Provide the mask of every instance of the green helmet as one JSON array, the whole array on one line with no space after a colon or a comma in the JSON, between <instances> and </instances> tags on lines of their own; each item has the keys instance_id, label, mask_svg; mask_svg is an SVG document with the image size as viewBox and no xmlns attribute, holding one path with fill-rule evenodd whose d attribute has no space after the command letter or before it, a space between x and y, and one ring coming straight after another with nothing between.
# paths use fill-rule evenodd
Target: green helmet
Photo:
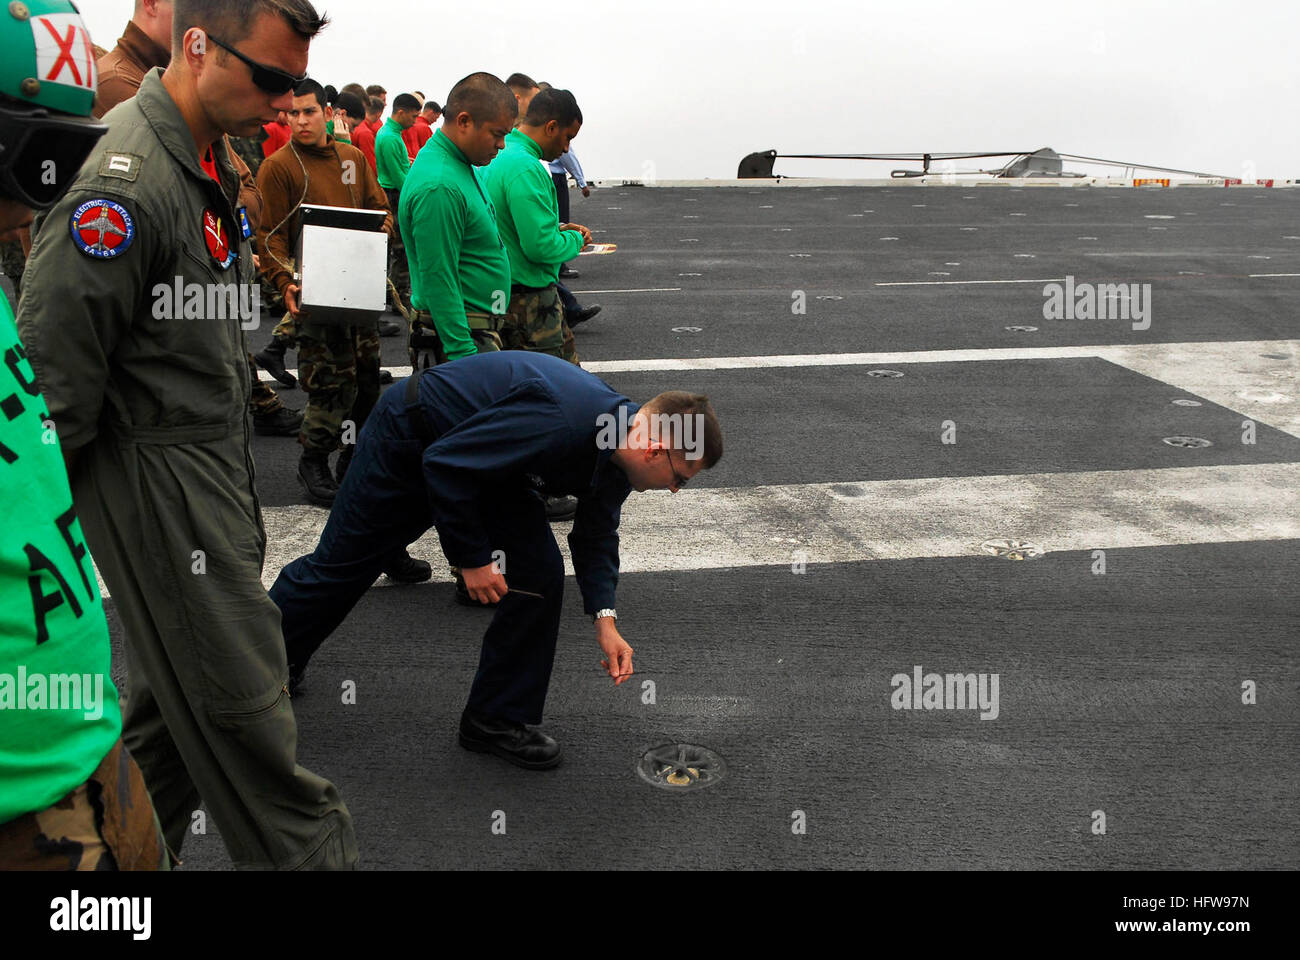
<instances>
[{"instance_id":1,"label":"green helmet","mask_svg":"<svg viewBox=\"0 0 1300 960\"><path fill-rule=\"evenodd\" d=\"M94 49L75 4L68 0L0 0L0 195L38 209L50 208L73 182L79 168L108 127L91 117L98 83Z\"/></svg>"}]
</instances>

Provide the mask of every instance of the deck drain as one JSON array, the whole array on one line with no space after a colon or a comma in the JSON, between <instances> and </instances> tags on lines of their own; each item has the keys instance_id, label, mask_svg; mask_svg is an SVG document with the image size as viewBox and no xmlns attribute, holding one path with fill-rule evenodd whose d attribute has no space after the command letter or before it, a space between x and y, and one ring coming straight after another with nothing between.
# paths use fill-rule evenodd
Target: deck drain
<instances>
[{"instance_id":1,"label":"deck drain","mask_svg":"<svg viewBox=\"0 0 1300 960\"><path fill-rule=\"evenodd\" d=\"M990 554L1012 560L1036 559L1045 553L1042 547L1029 541L1023 541L1016 539L991 539L984 541L981 545L981 549Z\"/></svg>"},{"instance_id":2,"label":"deck drain","mask_svg":"<svg viewBox=\"0 0 1300 960\"><path fill-rule=\"evenodd\" d=\"M906 376L903 372L885 369L869 370L866 375L875 378L900 378Z\"/></svg>"},{"instance_id":3,"label":"deck drain","mask_svg":"<svg viewBox=\"0 0 1300 960\"><path fill-rule=\"evenodd\" d=\"M1173 400L1170 402L1174 405L1188 407L1197 407L1202 406L1201 402L1196 400L1179 398Z\"/></svg>"},{"instance_id":4,"label":"deck drain","mask_svg":"<svg viewBox=\"0 0 1300 960\"><path fill-rule=\"evenodd\" d=\"M637 766L637 772L642 779L654 786L679 791L704 788L718 782L726 776L727 768L725 760L719 755L705 747L683 743L669 743L651 749L644 754Z\"/></svg>"},{"instance_id":5,"label":"deck drain","mask_svg":"<svg viewBox=\"0 0 1300 960\"><path fill-rule=\"evenodd\" d=\"M1163 443L1177 447L1194 449L1201 448L1206 448L1212 446L1212 442L1206 439L1196 437L1182 436L1163 437Z\"/></svg>"}]
</instances>

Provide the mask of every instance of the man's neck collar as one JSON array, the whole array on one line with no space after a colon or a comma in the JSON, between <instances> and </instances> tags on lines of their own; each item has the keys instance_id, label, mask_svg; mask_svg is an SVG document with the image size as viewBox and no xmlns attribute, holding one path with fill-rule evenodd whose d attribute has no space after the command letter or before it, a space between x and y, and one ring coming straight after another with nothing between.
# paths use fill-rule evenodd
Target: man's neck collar
<instances>
[{"instance_id":1,"label":"man's neck collar","mask_svg":"<svg viewBox=\"0 0 1300 960\"><path fill-rule=\"evenodd\" d=\"M197 93L191 73L171 65L162 73L162 83L175 104L194 141L198 156L205 155L213 143L222 136L222 131L210 122L197 98Z\"/></svg>"}]
</instances>

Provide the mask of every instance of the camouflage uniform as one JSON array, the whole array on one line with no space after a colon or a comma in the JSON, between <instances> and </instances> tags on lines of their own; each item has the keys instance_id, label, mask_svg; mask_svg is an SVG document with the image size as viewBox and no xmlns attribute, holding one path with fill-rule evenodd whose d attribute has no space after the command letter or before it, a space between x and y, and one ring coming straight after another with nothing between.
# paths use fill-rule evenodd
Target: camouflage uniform
<instances>
[{"instance_id":1,"label":"camouflage uniform","mask_svg":"<svg viewBox=\"0 0 1300 960\"><path fill-rule=\"evenodd\" d=\"M553 284L547 287L539 288L514 286L501 330L502 349L513 349L547 353L578 364L579 360L573 335L563 315L557 288Z\"/></svg>"},{"instance_id":2,"label":"camouflage uniform","mask_svg":"<svg viewBox=\"0 0 1300 960\"><path fill-rule=\"evenodd\" d=\"M265 157L263 145L269 138L269 134L263 129L259 129L257 135L250 137L228 137L229 142L237 154L244 162L255 178L262 162Z\"/></svg>"},{"instance_id":3,"label":"camouflage uniform","mask_svg":"<svg viewBox=\"0 0 1300 960\"><path fill-rule=\"evenodd\" d=\"M376 328L360 329L354 326L314 324L304 321L298 328L299 375L308 399L300 435L300 442L304 449L328 454L339 448L343 421L350 418L358 432L379 396L379 338Z\"/></svg>"},{"instance_id":4,"label":"camouflage uniform","mask_svg":"<svg viewBox=\"0 0 1300 960\"><path fill-rule=\"evenodd\" d=\"M420 310L413 314L411 345L408 353L413 369L417 371L428 367L427 363L422 364L420 358L422 351L427 358L427 352L416 349L421 346L432 348L437 366L449 361L440 337L437 334L433 320L429 312ZM504 348L499 330L501 322L504 318L467 310L466 317L472 338L478 353L497 352Z\"/></svg>"},{"instance_id":5,"label":"camouflage uniform","mask_svg":"<svg viewBox=\"0 0 1300 960\"><path fill-rule=\"evenodd\" d=\"M248 363L253 382L250 395L250 408L254 417L272 415L283 408L283 402L275 391L268 384L260 382L258 370L251 354L248 354Z\"/></svg>"},{"instance_id":6,"label":"camouflage uniform","mask_svg":"<svg viewBox=\"0 0 1300 960\"><path fill-rule=\"evenodd\" d=\"M45 810L23 815L0 826L0 864L5 870L52 871L169 870L171 859L139 769L119 739L87 781Z\"/></svg>"},{"instance_id":7,"label":"camouflage uniform","mask_svg":"<svg viewBox=\"0 0 1300 960\"><path fill-rule=\"evenodd\" d=\"M20 241L16 240L0 242L0 268L13 284L16 298L21 295L21 287L26 265L27 256Z\"/></svg>"}]
</instances>

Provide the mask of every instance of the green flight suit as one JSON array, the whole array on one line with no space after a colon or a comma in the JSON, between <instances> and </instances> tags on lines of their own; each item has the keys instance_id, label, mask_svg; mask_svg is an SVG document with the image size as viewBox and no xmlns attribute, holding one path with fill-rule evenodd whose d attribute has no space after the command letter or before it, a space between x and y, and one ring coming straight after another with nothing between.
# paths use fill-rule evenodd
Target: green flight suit
<instances>
[{"instance_id":1,"label":"green flight suit","mask_svg":"<svg viewBox=\"0 0 1300 960\"><path fill-rule=\"evenodd\" d=\"M331 783L296 764L297 728L287 689L287 669L279 612L260 582L266 537L255 489L246 412L251 387L244 334L256 277L235 207L239 184L222 141L212 147L220 185L202 169L191 134L156 69L146 76L137 96L113 111L105 134L62 201L39 221L17 324L63 447L76 454L71 473L73 497L85 534L125 628L129 683L123 738L142 770L170 845L177 852L201 798L239 868L347 868L358 859L350 815ZM237 310L217 298L222 291L236 300Z\"/></svg>"}]
</instances>

